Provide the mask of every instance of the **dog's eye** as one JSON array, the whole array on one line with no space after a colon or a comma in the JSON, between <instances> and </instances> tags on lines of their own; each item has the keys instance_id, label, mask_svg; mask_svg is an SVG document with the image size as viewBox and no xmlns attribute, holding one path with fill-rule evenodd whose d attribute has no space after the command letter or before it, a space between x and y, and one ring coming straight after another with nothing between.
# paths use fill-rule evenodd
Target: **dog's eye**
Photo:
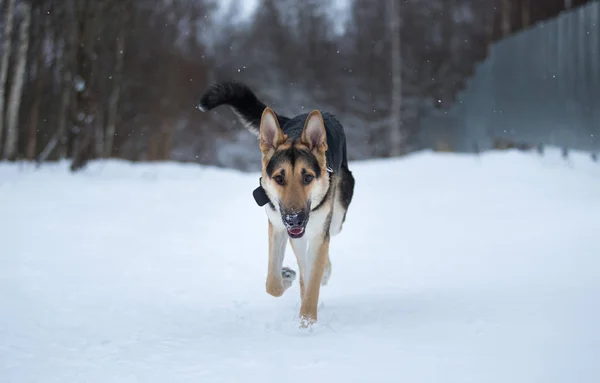
<instances>
[{"instance_id":1,"label":"dog's eye","mask_svg":"<svg viewBox=\"0 0 600 383\"><path fill-rule=\"evenodd\" d=\"M305 176L304 174L304 178L303 181L305 185L306 183L306 185L310 183L314 178L314 176L307 174Z\"/></svg>"},{"instance_id":2,"label":"dog's eye","mask_svg":"<svg viewBox=\"0 0 600 383\"><path fill-rule=\"evenodd\" d=\"M281 175L277 175L273 177L273 178L277 184L282 185L284 185L285 180L283 176Z\"/></svg>"}]
</instances>

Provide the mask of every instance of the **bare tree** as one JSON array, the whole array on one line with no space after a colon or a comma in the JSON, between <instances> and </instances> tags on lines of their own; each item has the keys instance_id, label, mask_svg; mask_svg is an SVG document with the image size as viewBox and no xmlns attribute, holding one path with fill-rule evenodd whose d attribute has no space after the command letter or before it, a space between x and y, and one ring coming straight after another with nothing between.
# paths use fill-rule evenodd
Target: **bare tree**
<instances>
[{"instance_id":1,"label":"bare tree","mask_svg":"<svg viewBox=\"0 0 600 383\"><path fill-rule=\"evenodd\" d=\"M45 16L52 13L52 2L47 2L41 6L38 6L35 12L36 20L35 19L36 30L32 38L35 39L33 62L31 66L35 68L35 76L34 99L30 110L29 117L30 118L27 138L26 157L29 160L33 160L36 155L38 126L39 122L40 108L42 101L43 90L48 76L44 73L46 58L44 42L46 36L49 32L50 28L50 18Z\"/></svg>"},{"instance_id":2,"label":"bare tree","mask_svg":"<svg viewBox=\"0 0 600 383\"><path fill-rule=\"evenodd\" d=\"M502 32L503 36L507 36L511 33L512 29L511 20L511 1L509 0L502 0L501 6L502 24Z\"/></svg>"},{"instance_id":3,"label":"bare tree","mask_svg":"<svg viewBox=\"0 0 600 383\"><path fill-rule=\"evenodd\" d=\"M40 82L35 64L37 47L30 51L32 60L30 82L25 87L26 104L35 111L37 89L43 87L37 129L36 155L39 162L61 158L71 158L79 169L91 158L118 156L138 160L145 157L151 136L157 139L156 157L162 159L169 155L171 144L181 145L182 139L176 135L183 131L184 141L209 142L203 139L204 132L214 131L214 122L208 129L197 122L211 119L197 113L189 105L210 76L209 60L202 43L204 36L198 29L208 24L213 1L201 0L178 2L159 0L137 1L125 0L36 0L36 4L52 4L50 31L46 32L45 83ZM184 35L186 26L185 19L193 14L198 45L186 48ZM31 115L27 129L31 138L36 128Z\"/></svg>"},{"instance_id":4,"label":"bare tree","mask_svg":"<svg viewBox=\"0 0 600 383\"><path fill-rule=\"evenodd\" d=\"M68 112L71 104L72 92L71 72L74 60L75 44L74 12L75 0L61 0L56 6L53 12L52 34L53 39L52 43L55 53L52 60L53 70L53 78L56 78L55 84L56 90L53 112L55 124L53 124L52 131L47 132L51 137L37 157L36 161L38 166L49 158L56 148L58 153L57 157L63 159L67 157L67 126L70 126L68 116Z\"/></svg>"},{"instance_id":5,"label":"bare tree","mask_svg":"<svg viewBox=\"0 0 600 383\"><path fill-rule=\"evenodd\" d=\"M530 25L531 15L531 0L522 0L521 7L521 22L523 27L527 27Z\"/></svg>"},{"instance_id":6,"label":"bare tree","mask_svg":"<svg viewBox=\"0 0 600 383\"><path fill-rule=\"evenodd\" d=\"M79 0L64 0L62 16L62 27L60 32L64 48L60 57L60 65L61 81L60 85L61 91L61 98L58 113L58 125L57 130L59 150L59 158L63 159L68 157L69 145L69 133L72 129L72 120L70 117L74 97L73 97L75 85L74 76L77 51L77 30L76 7Z\"/></svg>"},{"instance_id":7,"label":"bare tree","mask_svg":"<svg viewBox=\"0 0 600 383\"><path fill-rule=\"evenodd\" d=\"M388 9L389 24L391 39L392 83L392 92L390 113L389 134L390 145L391 149L390 153L393 157L401 154L403 149L404 139L402 129L402 117L401 113L402 103L402 63L401 42L400 25L401 21L399 0L388 0L389 10Z\"/></svg>"},{"instance_id":8,"label":"bare tree","mask_svg":"<svg viewBox=\"0 0 600 383\"><path fill-rule=\"evenodd\" d=\"M80 0L76 4L77 46L75 79L74 84L76 93L72 113L74 128L74 137L71 170L75 171L84 167L91 156L95 122L99 112L97 98L92 87L97 64L94 40L99 23L101 4L93 0Z\"/></svg>"},{"instance_id":9,"label":"bare tree","mask_svg":"<svg viewBox=\"0 0 600 383\"><path fill-rule=\"evenodd\" d=\"M8 0L4 22L4 28L2 38L2 57L0 63L0 143L2 142L2 138L4 127L4 114L5 104L6 84L8 71L9 61L11 54L12 32L13 28L14 10L15 0Z\"/></svg>"},{"instance_id":10,"label":"bare tree","mask_svg":"<svg viewBox=\"0 0 600 383\"><path fill-rule=\"evenodd\" d=\"M119 113L118 112L119 102L121 95L122 83L124 80L123 76L124 58L125 57L126 27L127 16L132 10L129 1L126 1L124 6L118 16L118 27L119 33L116 41L114 75L113 76L114 83L109 100L108 119L106 127L106 134L104 144L104 157L110 157L113 151L113 145Z\"/></svg>"},{"instance_id":11,"label":"bare tree","mask_svg":"<svg viewBox=\"0 0 600 383\"><path fill-rule=\"evenodd\" d=\"M23 86L25 78L25 73L30 33L31 11L32 7L26 2L19 4L19 10L23 17L20 27L19 40L19 48L17 56L16 66L14 73L7 113L7 134L4 147L4 152L3 157L10 160L15 159L17 152L18 130L18 120Z\"/></svg>"}]
</instances>

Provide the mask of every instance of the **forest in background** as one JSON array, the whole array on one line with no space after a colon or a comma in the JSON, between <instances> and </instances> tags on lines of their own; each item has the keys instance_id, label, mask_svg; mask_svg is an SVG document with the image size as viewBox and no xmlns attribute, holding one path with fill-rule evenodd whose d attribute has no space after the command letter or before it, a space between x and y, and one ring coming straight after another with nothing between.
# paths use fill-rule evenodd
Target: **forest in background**
<instances>
[{"instance_id":1,"label":"forest in background","mask_svg":"<svg viewBox=\"0 0 600 383\"><path fill-rule=\"evenodd\" d=\"M270 106L282 114L296 114L317 108L333 112L346 127L351 160L406 154L424 148L417 138L419 120L434 108L449 108L478 63L486 57L489 44L558 10L586 2L571 0L394 0L382 1L350 0L342 13L325 1L259 0L252 15L242 14L241 0L231 0L226 8L216 0L0 0L1 23L0 70L0 159L47 161L70 158L73 170L81 169L90 159L114 157L138 161L175 160L254 170L259 162L256 139L243 129L229 110L223 107L210 113L200 113L194 106L202 91L211 83L232 79L245 82Z\"/></svg>"}]
</instances>

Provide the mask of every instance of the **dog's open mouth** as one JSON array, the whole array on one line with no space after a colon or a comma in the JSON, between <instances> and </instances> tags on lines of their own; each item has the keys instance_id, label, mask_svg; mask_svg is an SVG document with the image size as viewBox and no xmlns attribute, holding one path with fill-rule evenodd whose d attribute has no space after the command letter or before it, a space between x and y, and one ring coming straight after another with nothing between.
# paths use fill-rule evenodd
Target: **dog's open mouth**
<instances>
[{"instance_id":1,"label":"dog's open mouth","mask_svg":"<svg viewBox=\"0 0 600 383\"><path fill-rule=\"evenodd\" d=\"M298 228L288 228L287 230L290 237L295 238L301 238L305 231L305 227L300 227Z\"/></svg>"}]
</instances>

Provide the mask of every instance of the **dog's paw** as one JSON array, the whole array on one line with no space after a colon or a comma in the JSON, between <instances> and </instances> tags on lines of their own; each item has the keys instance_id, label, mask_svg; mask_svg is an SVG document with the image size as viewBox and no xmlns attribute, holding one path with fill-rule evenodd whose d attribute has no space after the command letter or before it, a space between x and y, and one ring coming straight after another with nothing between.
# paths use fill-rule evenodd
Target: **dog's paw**
<instances>
[{"instance_id":1,"label":"dog's paw","mask_svg":"<svg viewBox=\"0 0 600 383\"><path fill-rule=\"evenodd\" d=\"M309 329L314 325L317 323L316 317L311 315L301 315L300 318L300 329Z\"/></svg>"},{"instance_id":2,"label":"dog's paw","mask_svg":"<svg viewBox=\"0 0 600 383\"><path fill-rule=\"evenodd\" d=\"M296 276L296 272L290 268L284 267L282 269L282 277L284 280L288 280L291 282L295 280Z\"/></svg>"},{"instance_id":3,"label":"dog's paw","mask_svg":"<svg viewBox=\"0 0 600 383\"><path fill-rule=\"evenodd\" d=\"M296 272L290 268L284 267L282 269L282 279L285 287L288 288L290 287L292 283L296 278Z\"/></svg>"}]
</instances>

